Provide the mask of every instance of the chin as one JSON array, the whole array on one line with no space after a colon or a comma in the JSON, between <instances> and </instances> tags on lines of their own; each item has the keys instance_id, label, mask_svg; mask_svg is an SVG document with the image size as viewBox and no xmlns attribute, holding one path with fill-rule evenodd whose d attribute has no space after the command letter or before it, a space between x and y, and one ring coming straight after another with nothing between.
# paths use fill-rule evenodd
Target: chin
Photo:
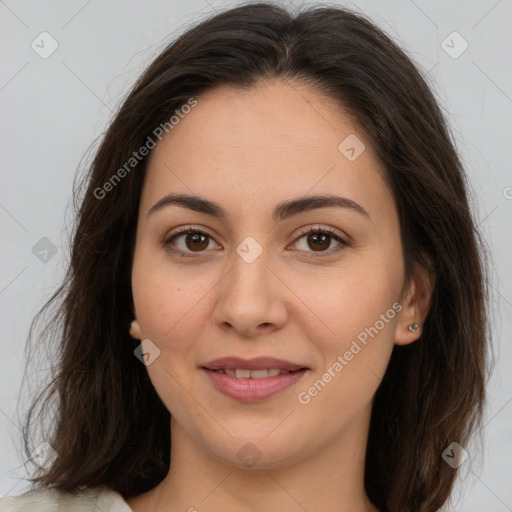
<instances>
[{"instance_id":1,"label":"chin","mask_svg":"<svg viewBox=\"0 0 512 512\"><path fill-rule=\"evenodd\" d=\"M288 464L297 462L304 457L308 443L303 443L288 432L273 433L269 437L266 433L262 435L260 430L252 436L250 432L255 431L254 426L247 430L241 435L236 435L232 437L227 434L224 438L215 440L211 439L203 440L214 455L225 463L243 469L263 470L286 466Z\"/></svg>"}]
</instances>

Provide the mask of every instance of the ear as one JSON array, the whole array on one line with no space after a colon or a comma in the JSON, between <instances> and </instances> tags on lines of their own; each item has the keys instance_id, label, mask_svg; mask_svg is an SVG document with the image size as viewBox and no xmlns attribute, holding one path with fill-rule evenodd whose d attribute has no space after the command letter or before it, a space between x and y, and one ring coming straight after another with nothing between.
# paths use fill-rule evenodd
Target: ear
<instances>
[{"instance_id":1,"label":"ear","mask_svg":"<svg viewBox=\"0 0 512 512\"><path fill-rule=\"evenodd\" d=\"M436 281L435 274L419 264L416 264L411 278L404 288L401 298L402 309L399 314L395 334L395 345L406 345L415 341L421 336L426 318L430 308L432 296ZM415 332L410 330L409 326L415 323L419 324L419 329Z\"/></svg>"},{"instance_id":2,"label":"ear","mask_svg":"<svg viewBox=\"0 0 512 512\"><path fill-rule=\"evenodd\" d=\"M138 320L133 320L131 323L129 330L130 335L135 339L137 339L137 340L141 339L140 327L137 321Z\"/></svg>"}]
</instances>

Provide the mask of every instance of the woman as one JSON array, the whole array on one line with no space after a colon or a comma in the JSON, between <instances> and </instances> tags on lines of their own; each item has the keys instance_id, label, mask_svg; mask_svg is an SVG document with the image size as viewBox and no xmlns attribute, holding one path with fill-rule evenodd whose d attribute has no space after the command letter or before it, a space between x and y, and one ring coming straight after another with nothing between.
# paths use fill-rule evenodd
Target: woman
<instances>
[{"instance_id":1,"label":"woman","mask_svg":"<svg viewBox=\"0 0 512 512\"><path fill-rule=\"evenodd\" d=\"M32 492L0 502L0 511L65 508L128 511L307 510L344 511L436 511L447 503L468 443L480 424L485 395L487 339L485 251L469 209L464 172L439 108L424 79L407 56L387 36L361 15L336 7L315 7L294 16L275 5L260 3L229 9L195 26L164 50L139 79L111 124L94 159L79 210L68 277L47 306L63 298L52 324L62 326L58 373L52 385L37 398L27 418L24 443L29 456L35 407L57 398L55 429L43 442L40 469Z\"/></svg>"}]
</instances>

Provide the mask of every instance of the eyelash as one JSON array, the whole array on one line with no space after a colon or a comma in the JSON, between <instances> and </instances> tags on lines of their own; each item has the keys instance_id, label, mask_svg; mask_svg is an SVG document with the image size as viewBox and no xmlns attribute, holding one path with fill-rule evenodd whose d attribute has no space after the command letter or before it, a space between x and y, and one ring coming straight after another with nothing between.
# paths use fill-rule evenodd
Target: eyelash
<instances>
[{"instance_id":1,"label":"eyelash","mask_svg":"<svg viewBox=\"0 0 512 512\"><path fill-rule=\"evenodd\" d=\"M318 252L313 251L311 258L320 258L332 256L352 245L350 243L332 230L328 228L318 227L309 228L299 233L295 241L299 240L305 236L311 234L322 234L327 235L335 239L340 244L337 248ZM209 234L197 229L190 225L179 229L171 235L165 237L161 242L164 248L168 248L172 252L180 257L188 257L195 258L200 256L200 251L197 255L172 248L171 246L173 241L180 236L187 234L199 234L214 239Z\"/></svg>"}]
</instances>

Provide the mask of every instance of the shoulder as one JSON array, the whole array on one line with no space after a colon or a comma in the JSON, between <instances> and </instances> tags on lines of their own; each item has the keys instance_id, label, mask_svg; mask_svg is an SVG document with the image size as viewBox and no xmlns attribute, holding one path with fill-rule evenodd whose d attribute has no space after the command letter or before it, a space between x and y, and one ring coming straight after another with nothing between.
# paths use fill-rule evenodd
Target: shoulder
<instances>
[{"instance_id":1,"label":"shoulder","mask_svg":"<svg viewBox=\"0 0 512 512\"><path fill-rule=\"evenodd\" d=\"M96 512L99 510L106 512L132 512L129 507L120 494L112 489L105 486L86 488L75 493L65 493L55 489L39 489L28 491L19 496L11 496L0 498L0 512L63 512L71 510L78 512Z\"/></svg>"}]
</instances>

